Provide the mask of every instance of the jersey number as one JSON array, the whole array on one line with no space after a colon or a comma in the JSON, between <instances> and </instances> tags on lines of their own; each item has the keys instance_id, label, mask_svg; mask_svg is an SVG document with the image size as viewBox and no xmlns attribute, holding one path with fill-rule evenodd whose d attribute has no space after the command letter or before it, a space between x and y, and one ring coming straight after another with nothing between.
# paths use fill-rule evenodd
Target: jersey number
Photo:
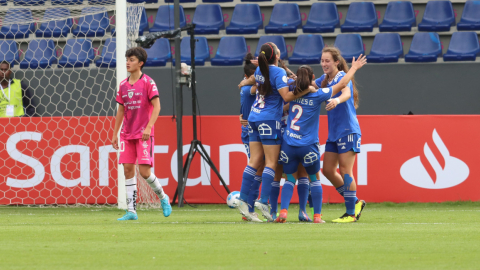
<instances>
[{"instance_id":1,"label":"jersey number","mask_svg":"<svg viewBox=\"0 0 480 270\"><path fill-rule=\"evenodd\" d=\"M265 107L265 103L264 96L262 95L257 95L257 104L259 108L263 108Z\"/></svg>"},{"instance_id":2,"label":"jersey number","mask_svg":"<svg viewBox=\"0 0 480 270\"><path fill-rule=\"evenodd\" d=\"M292 113L294 113L297 109L298 111L298 112L294 118L295 119L292 119L290 127L292 130L299 131L300 129L300 127L295 125L295 124L300 118L303 113L303 108L299 105L294 105L292 108Z\"/></svg>"}]
</instances>

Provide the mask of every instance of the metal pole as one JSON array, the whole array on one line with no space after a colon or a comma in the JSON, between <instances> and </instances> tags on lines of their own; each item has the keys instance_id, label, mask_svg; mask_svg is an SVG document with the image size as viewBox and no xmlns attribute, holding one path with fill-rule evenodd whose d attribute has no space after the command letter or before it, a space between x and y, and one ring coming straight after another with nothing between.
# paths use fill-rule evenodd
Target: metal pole
<instances>
[{"instance_id":1,"label":"metal pole","mask_svg":"<svg viewBox=\"0 0 480 270\"><path fill-rule=\"evenodd\" d=\"M191 81L192 81L191 85L192 93L192 106L193 128L193 140L197 141L197 121L196 102L197 98L196 95L195 66L195 53L196 41L194 31L194 26L190 33L191 59Z\"/></svg>"},{"instance_id":2,"label":"metal pole","mask_svg":"<svg viewBox=\"0 0 480 270\"><path fill-rule=\"evenodd\" d=\"M183 107L183 103L182 88L180 83L181 75L181 65L180 44L181 40L179 35L175 39L175 78L176 88L177 126L177 176L178 182L177 191L179 196L178 203L178 207L183 207L183 188L184 184L183 177L183 148L182 127ZM180 9L179 0L174 0L174 29L180 28Z\"/></svg>"}]
</instances>

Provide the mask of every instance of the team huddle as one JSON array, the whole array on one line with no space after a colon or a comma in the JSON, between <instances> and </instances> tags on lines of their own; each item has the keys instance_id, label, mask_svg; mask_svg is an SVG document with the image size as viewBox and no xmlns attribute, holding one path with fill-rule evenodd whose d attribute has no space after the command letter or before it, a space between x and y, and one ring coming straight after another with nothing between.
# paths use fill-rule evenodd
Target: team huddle
<instances>
[{"instance_id":1,"label":"team huddle","mask_svg":"<svg viewBox=\"0 0 480 270\"><path fill-rule=\"evenodd\" d=\"M280 52L274 43L266 43L261 46L258 60L254 60L251 54L247 55L244 67L245 79L240 83L241 91L241 106L242 140L249 156L249 162L244 171L239 199L236 205L243 218L249 221L262 222L253 208L257 208L268 222L286 222L289 206L296 182L299 199L299 221L319 223L324 223L321 212L323 191L320 181L320 164L319 125L320 105L325 101L328 114L328 133L323 162L323 173L345 199L346 213L332 222L343 223L354 222L358 220L366 203L356 197L356 186L352 172L356 154L360 152L361 133L356 114L358 97L353 74L366 63L365 57L354 58L350 70L337 48L327 47L322 51L321 65L325 74L315 80L312 68L306 65L300 66L294 75L280 59ZM287 176L281 195L281 208L278 214L278 199L280 195L280 183L283 173ZM313 209L313 220L307 215L306 206L308 202Z\"/></svg>"}]
</instances>

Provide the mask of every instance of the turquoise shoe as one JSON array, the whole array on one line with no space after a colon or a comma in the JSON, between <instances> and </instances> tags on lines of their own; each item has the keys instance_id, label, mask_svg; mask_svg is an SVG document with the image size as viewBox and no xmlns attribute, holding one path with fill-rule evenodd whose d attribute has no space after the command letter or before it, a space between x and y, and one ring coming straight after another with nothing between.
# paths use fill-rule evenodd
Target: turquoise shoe
<instances>
[{"instance_id":1,"label":"turquoise shoe","mask_svg":"<svg viewBox=\"0 0 480 270\"><path fill-rule=\"evenodd\" d=\"M138 218L137 214L132 212L126 211L126 213L123 217L116 219L120 221L129 220L138 220Z\"/></svg>"},{"instance_id":2,"label":"turquoise shoe","mask_svg":"<svg viewBox=\"0 0 480 270\"><path fill-rule=\"evenodd\" d=\"M172 212L172 208L169 202L169 196L167 195L165 195L165 198L161 200L161 208L162 206L164 216L166 217L170 216L171 212Z\"/></svg>"}]
</instances>

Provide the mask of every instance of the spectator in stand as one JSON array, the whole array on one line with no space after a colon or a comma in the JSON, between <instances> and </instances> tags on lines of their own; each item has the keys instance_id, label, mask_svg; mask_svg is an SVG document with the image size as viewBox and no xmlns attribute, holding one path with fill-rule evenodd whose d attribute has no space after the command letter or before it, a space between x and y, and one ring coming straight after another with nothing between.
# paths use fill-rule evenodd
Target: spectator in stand
<instances>
[{"instance_id":1,"label":"spectator in stand","mask_svg":"<svg viewBox=\"0 0 480 270\"><path fill-rule=\"evenodd\" d=\"M35 105L32 103L33 93L32 89L25 83L18 79L14 79L12 78L11 64L7 61L1 61L0 66L0 117L8 117L35 116Z\"/></svg>"}]
</instances>

